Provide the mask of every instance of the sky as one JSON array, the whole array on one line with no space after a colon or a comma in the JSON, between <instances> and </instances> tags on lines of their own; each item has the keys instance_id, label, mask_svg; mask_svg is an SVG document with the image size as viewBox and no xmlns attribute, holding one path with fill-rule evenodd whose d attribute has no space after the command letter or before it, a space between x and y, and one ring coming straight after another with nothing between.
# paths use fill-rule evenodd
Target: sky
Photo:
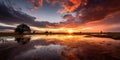
<instances>
[{"instance_id":1,"label":"sky","mask_svg":"<svg viewBox=\"0 0 120 60\"><path fill-rule=\"evenodd\" d=\"M19 7L22 8L23 12L24 12L32 16L36 17L36 21L44 21L55 22L59 22L63 20L61 16L65 14L61 14L57 13L57 10L61 7L57 5L54 6L50 5L44 1L43 3L44 3L43 7L40 8L35 10L36 9L32 10L29 9L31 9L33 5L29 2L27 2L24 0L13 0L13 4L14 2L18 8Z\"/></svg>"},{"instance_id":2,"label":"sky","mask_svg":"<svg viewBox=\"0 0 120 60\"><path fill-rule=\"evenodd\" d=\"M28 25L34 30L40 30L49 29L54 30L54 29L58 30L62 30L62 29L66 31L67 29L69 30L71 29L75 31L84 31L95 32L95 31L120 32L120 3L119 5L120 0L0 0L0 31L10 31L14 29L17 25L24 23Z\"/></svg>"},{"instance_id":3,"label":"sky","mask_svg":"<svg viewBox=\"0 0 120 60\"><path fill-rule=\"evenodd\" d=\"M31 9L33 5L29 2L25 0L11 0L16 6L17 8L21 8L23 12L24 12L32 16L33 16L37 18L34 20L39 21L43 21L56 22L60 22L62 19L61 15L62 17L62 15L56 12L59 8L60 7L56 5L55 7L54 5L54 7L45 2L44 3L43 7L39 8L40 9L33 10ZM55 17L57 18L54 18Z\"/></svg>"}]
</instances>

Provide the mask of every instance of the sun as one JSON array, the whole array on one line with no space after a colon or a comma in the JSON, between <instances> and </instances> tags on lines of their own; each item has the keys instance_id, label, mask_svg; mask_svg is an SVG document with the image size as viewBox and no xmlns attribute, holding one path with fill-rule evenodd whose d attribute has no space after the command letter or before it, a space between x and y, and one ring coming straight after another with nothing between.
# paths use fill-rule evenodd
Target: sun
<instances>
[{"instance_id":1,"label":"sun","mask_svg":"<svg viewBox=\"0 0 120 60\"><path fill-rule=\"evenodd\" d=\"M68 33L73 33L73 30L68 30Z\"/></svg>"}]
</instances>

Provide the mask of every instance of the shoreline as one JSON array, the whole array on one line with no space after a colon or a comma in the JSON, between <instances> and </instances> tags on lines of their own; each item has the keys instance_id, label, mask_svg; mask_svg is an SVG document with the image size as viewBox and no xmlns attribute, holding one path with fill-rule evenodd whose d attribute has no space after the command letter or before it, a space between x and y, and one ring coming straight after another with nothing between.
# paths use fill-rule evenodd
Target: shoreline
<instances>
[{"instance_id":1,"label":"shoreline","mask_svg":"<svg viewBox=\"0 0 120 60\"><path fill-rule=\"evenodd\" d=\"M0 36L15 36L28 35L88 35L85 37L96 37L107 38L111 38L117 40L119 40L120 38L120 33L111 32L107 33L109 32L103 33L25 33L21 34L15 33L5 33L7 32L3 33L4 32L1 33L0 31Z\"/></svg>"}]
</instances>

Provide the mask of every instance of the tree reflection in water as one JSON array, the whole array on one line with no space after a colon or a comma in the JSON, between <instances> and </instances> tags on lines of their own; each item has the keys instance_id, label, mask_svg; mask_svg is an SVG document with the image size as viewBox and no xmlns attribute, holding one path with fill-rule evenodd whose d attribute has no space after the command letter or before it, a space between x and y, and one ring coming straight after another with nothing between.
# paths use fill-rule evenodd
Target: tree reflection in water
<instances>
[{"instance_id":1,"label":"tree reflection in water","mask_svg":"<svg viewBox=\"0 0 120 60\"><path fill-rule=\"evenodd\" d=\"M31 37L27 35L22 35L15 37L15 41L17 41L17 43L24 44L28 43L31 39Z\"/></svg>"}]
</instances>

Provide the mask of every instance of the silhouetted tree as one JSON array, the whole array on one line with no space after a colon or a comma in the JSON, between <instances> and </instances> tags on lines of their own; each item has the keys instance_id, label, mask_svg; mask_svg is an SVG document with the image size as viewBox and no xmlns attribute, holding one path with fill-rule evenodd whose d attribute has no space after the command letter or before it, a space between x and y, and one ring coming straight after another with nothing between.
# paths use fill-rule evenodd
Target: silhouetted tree
<instances>
[{"instance_id":1,"label":"silhouetted tree","mask_svg":"<svg viewBox=\"0 0 120 60\"><path fill-rule=\"evenodd\" d=\"M45 34L48 34L50 32L46 31L45 30Z\"/></svg>"},{"instance_id":2,"label":"silhouetted tree","mask_svg":"<svg viewBox=\"0 0 120 60\"><path fill-rule=\"evenodd\" d=\"M100 31L101 35L103 32L104 31Z\"/></svg>"},{"instance_id":3,"label":"silhouetted tree","mask_svg":"<svg viewBox=\"0 0 120 60\"><path fill-rule=\"evenodd\" d=\"M20 26L19 24L15 30L15 32L21 34L26 33L30 33L31 31L30 27L25 24L20 24Z\"/></svg>"}]
</instances>

